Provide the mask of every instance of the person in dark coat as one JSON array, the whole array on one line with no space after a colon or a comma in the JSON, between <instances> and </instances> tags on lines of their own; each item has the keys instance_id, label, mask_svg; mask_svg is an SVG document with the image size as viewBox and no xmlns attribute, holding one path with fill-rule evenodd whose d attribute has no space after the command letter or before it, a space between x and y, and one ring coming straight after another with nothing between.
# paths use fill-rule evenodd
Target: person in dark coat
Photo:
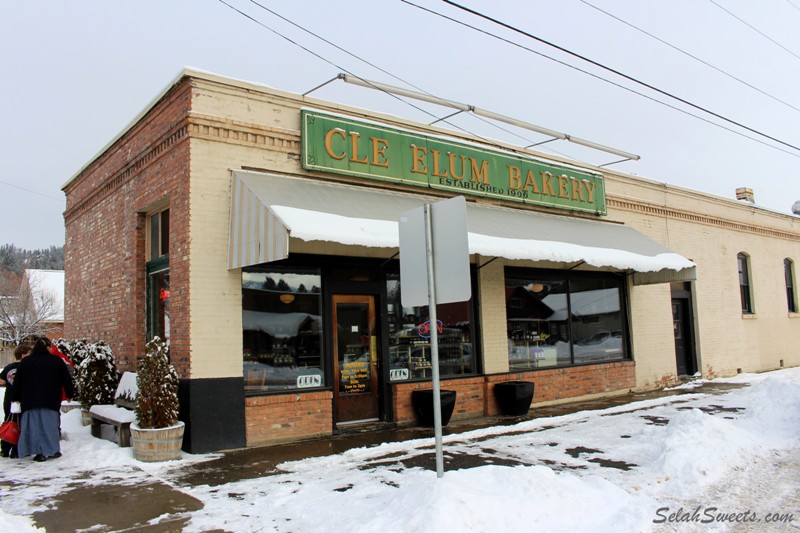
<instances>
[{"instance_id":1,"label":"person in dark coat","mask_svg":"<svg viewBox=\"0 0 800 533\"><path fill-rule=\"evenodd\" d=\"M16 374L11 400L21 402L22 421L18 450L19 458L34 454L34 462L61 457L59 431L62 390L70 400L74 394L73 383L66 366L58 357L54 357L50 351L51 342L45 336L36 340L31 354L21 360Z\"/></svg>"},{"instance_id":2,"label":"person in dark coat","mask_svg":"<svg viewBox=\"0 0 800 533\"><path fill-rule=\"evenodd\" d=\"M31 347L25 344L21 344L16 347L14 353L15 361L9 364L0 371L0 386L6 387L3 404L4 420L9 420L11 417L11 396L16 373L20 360L26 356L31 352ZM18 456L17 451L17 446L5 441L0 441L0 456L15 458Z\"/></svg>"}]
</instances>

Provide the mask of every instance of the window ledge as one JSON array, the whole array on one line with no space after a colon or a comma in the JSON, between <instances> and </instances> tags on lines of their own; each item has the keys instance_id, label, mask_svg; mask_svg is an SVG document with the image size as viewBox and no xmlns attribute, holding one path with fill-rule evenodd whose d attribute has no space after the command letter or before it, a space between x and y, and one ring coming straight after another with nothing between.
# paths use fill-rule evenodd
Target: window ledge
<instances>
[{"instance_id":1,"label":"window ledge","mask_svg":"<svg viewBox=\"0 0 800 533\"><path fill-rule=\"evenodd\" d=\"M742 315L742 319L747 320L752 320L757 318L757 315L754 313L743 313Z\"/></svg>"},{"instance_id":2,"label":"window ledge","mask_svg":"<svg viewBox=\"0 0 800 533\"><path fill-rule=\"evenodd\" d=\"M788 315L789 318L800 318L800 312L789 312Z\"/></svg>"}]
</instances>

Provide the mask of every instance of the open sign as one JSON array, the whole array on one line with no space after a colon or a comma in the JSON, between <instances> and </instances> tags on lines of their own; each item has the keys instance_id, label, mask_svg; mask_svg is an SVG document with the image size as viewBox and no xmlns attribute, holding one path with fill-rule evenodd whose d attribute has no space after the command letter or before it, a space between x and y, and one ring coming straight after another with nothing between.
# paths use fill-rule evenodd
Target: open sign
<instances>
[{"instance_id":1,"label":"open sign","mask_svg":"<svg viewBox=\"0 0 800 533\"><path fill-rule=\"evenodd\" d=\"M426 321L425 323L418 325L417 329L419 336L425 338L430 338L430 321ZM437 329L439 334L443 333L443 323L441 320L437 320Z\"/></svg>"}]
</instances>

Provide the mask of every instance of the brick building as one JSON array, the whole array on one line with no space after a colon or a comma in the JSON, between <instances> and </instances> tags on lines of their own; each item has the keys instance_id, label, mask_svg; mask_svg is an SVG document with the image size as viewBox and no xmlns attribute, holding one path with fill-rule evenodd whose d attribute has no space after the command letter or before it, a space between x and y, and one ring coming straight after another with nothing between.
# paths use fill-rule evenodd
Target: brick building
<instances>
[{"instance_id":1,"label":"brick building","mask_svg":"<svg viewBox=\"0 0 800 533\"><path fill-rule=\"evenodd\" d=\"M181 419L187 423L184 449L197 452L290 441L338 432L354 427L413 423L412 390L431 387L427 308L402 305L397 231L400 214L428 203L460 195L467 198L471 299L438 306L440 369L444 387L458 391L455 419L495 414L494 383L520 379L536 383L534 405L659 387L676 382L680 375L720 376L800 365L795 342L800 329L793 264L800 256L800 218L618 172L559 160L510 145L489 144L460 133L187 69L89 163L67 182L65 337L108 340L122 369L133 369L152 335L169 338L171 359L181 377Z\"/></svg>"}]
</instances>

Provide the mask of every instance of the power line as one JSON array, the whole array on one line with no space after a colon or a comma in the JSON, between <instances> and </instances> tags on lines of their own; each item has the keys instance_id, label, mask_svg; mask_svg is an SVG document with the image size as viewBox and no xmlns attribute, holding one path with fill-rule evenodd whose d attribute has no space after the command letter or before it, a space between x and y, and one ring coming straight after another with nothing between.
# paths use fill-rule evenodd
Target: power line
<instances>
[{"instance_id":1,"label":"power line","mask_svg":"<svg viewBox=\"0 0 800 533\"><path fill-rule=\"evenodd\" d=\"M235 7L223 0L218 1L234 11L292 44L332 66L347 73L389 96L433 118L442 121L454 128L471 135L486 142L492 141L438 117L432 113L401 98L395 95L382 90L349 70L339 65L273 29L248 14ZM254 3L274 14L275 13L260 4L251 0ZM366 60L354 56L370 65ZM317 36L317 37L334 46L333 44ZM310 31L300 27L305 31L311 33ZM341 50L350 53L345 50L337 46Z\"/></svg>"},{"instance_id":2,"label":"power line","mask_svg":"<svg viewBox=\"0 0 800 533\"><path fill-rule=\"evenodd\" d=\"M708 0L715 6L728 14L740 22L768 40L796 58L800 60L800 56L787 48L753 26L747 22L743 19L736 15L713 0Z\"/></svg>"},{"instance_id":3,"label":"power line","mask_svg":"<svg viewBox=\"0 0 800 533\"><path fill-rule=\"evenodd\" d=\"M0 183L11 187L25 191L29 193L38 195L43 197L62 202L65 199L61 198L58 198L36 191L15 185L4 181L0 181Z\"/></svg>"},{"instance_id":4,"label":"power line","mask_svg":"<svg viewBox=\"0 0 800 533\"><path fill-rule=\"evenodd\" d=\"M616 83L584 70L546 55L534 50L486 31L407 1L403 2L423 10L452 21L506 42L613 85L717 127L772 148L796 157L800 157L799 155L757 139L725 126L714 122ZM372 87L373 84L315 52L291 39L223 0L218 1L239 14L325 62L356 77ZM372 63L354 54L326 39L297 24L255 1L251 0L254 4L330 45L402 82L423 92L425 91ZM409 106L435 119L487 142L491 141L445 119L450 117L438 118L433 114L389 92L381 91ZM471 115L492 126L509 134L529 142L530 140L517 133L500 126L475 115ZM426 92L431 98L442 99ZM550 151L564 155L563 153L551 149ZM381 90L378 86L373 88Z\"/></svg>"},{"instance_id":5,"label":"power line","mask_svg":"<svg viewBox=\"0 0 800 533\"><path fill-rule=\"evenodd\" d=\"M493 143L493 141L446 120L453 115L441 118L413 104L361 77L323 57L264 24L223 0L218 0L231 9L268 30L329 64L334 66L360 80L367 86L380 91L417 110L422 112L435 119L432 123L442 122L456 129L489 143ZM447 101L430 93L353 53L296 23L254 0L249 0L254 4L286 22L328 44L358 60L392 77L409 86L413 87L429 96L434 100L441 101L440 105L449 105ZM528 142L533 143L530 139L477 115L469 114L479 120L495 128ZM564 154L551 148L549 151L568 157Z\"/></svg>"},{"instance_id":6,"label":"power line","mask_svg":"<svg viewBox=\"0 0 800 533\"><path fill-rule=\"evenodd\" d=\"M423 93L436 100L441 100L441 105L448 106L447 102L443 99L438 97L416 85L351 52L333 42L302 26L283 16L271 9L254 0L249 0L254 4L284 21L350 56L407 85ZM502 127L477 115L471 115L479 120L500 130L531 143L530 140L512 131ZM430 113L428 113L431 117L437 119L433 122L444 122L476 137L483 139L484 138L464 128L460 128L449 122ZM416 109L420 109L415 106L411 106ZM408 104L404 99L402 101ZM386 94L391 94L385 91Z\"/></svg>"},{"instance_id":7,"label":"power line","mask_svg":"<svg viewBox=\"0 0 800 533\"><path fill-rule=\"evenodd\" d=\"M609 12L602 9L585 0L578 0L582 3L602 13L635 30L640 32L681 53L750 88L755 90L768 97L799 112L799 108L779 98L774 96L747 82L684 50L642 29L637 26L622 19Z\"/></svg>"},{"instance_id":8,"label":"power line","mask_svg":"<svg viewBox=\"0 0 800 533\"><path fill-rule=\"evenodd\" d=\"M800 152L800 147L796 146L738 122L658 88L582 55L508 24L466 7L450 0L441 0L450 5L532 39L596 66L663 95L722 120Z\"/></svg>"},{"instance_id":9,"label":"power line","mask_svg":"<svg viewBox=\"0 0 800 533\"><path fill-rule=\"evenodd\" d=\"M742 132L690 112L615 82L560 60L511 40L430 9L413 3L408 0L400 0L403 2L414 7L491 37L569 68L629 92L656 103L714 126L789 155L800 158L799 154L771 144L757 138L752 137Z\"/></svg>"}]
</instances>

